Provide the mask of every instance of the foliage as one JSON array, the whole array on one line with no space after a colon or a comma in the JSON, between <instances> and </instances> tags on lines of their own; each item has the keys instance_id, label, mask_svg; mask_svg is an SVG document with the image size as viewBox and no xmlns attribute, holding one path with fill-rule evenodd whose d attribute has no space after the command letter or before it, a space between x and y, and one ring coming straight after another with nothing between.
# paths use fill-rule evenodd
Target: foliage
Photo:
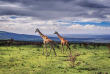
<instances>
[{"instance_id":1,"label":"foliage","mask_svg":"<svg viewBox=\"0 0 110 74\"><path fill-rule=\"evenodd\" d=\"M110 73L110 55L106 46L100 46L99 48L95 48L91 46L90 48L81 47L78 45L76 45L77 49L73 48L72 44L71 47L72 51L72 55L74 55L79 52L80 56L76 57L74 64L78 64L79 65L72 66L70 65L71 61L68 61L69 55L68 57L69 51L68 49L68 53L65 54L61 53L59 48L56 48L56 51L57 55L55 58L54 51L51 52L50 56L46 57L46 50L44 55L42 55L43 49L43 47L36 46L32 45L28 45L26 46L4 46L0 47L0 74L33 74L65 74L63 73L71 74L75 73L76 74L86 74L105 73ZM50 48L48 48L48 53L50 50ZM74 51L75 50L77 51Z\"/></svg>"}]
</instances>

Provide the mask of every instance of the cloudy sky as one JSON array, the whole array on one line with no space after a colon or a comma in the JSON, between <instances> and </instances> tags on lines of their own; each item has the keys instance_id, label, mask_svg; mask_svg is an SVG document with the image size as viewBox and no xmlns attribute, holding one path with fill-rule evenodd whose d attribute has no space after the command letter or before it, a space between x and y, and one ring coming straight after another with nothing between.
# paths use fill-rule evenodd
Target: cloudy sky
<instances>
[{"instance_id":1,"label":"cloudy sky","mask_svg":"<svg viewBox=\"0 0 110 74\"><path fill-rule=\"evenodd\" d=\"M17 33L24 34L28 34L35 35L35 29L38 28L44 33L47 34L53 34L55 30L62 34L110 34L110 0L0 0L0 31L5 31Z\"/></svg>"}]
</instances>

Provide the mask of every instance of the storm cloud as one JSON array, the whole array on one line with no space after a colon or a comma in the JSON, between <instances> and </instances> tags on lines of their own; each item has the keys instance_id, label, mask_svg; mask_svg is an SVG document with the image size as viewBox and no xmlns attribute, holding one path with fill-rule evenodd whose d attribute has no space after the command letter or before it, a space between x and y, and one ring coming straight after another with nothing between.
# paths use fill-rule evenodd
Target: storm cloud
<instances>
[{"instance_id":1,"label":"storm cloud","mask_svg":"<svg viewBox=\"0 0 110 74\"><path fill-rule=\"evenodd\" d=\"M57 19L67 17L77 17L81 18L79 17L94 18L101 18L99 19L107 18L106 15L109 14L104 12L108 11L107 12L109 11L110 13L110 7L109 5L110 1L107 0L80 0L1 0L0 3L0 15L14 15L25 16L29 16L45 20L48 19ZM105 2L107 1L107 3ZM106 3L103 3L104 2Z\"/></svg>"}]
</instances>

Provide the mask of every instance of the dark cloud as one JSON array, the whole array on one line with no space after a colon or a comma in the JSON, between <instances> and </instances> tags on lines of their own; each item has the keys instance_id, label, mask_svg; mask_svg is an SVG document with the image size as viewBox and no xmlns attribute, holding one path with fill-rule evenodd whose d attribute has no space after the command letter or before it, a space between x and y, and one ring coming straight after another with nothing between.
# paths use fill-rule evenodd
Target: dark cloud
<instances>
[{"instance_id":1,"label":"dark cloud","mask_svg":"<svg viewBox=\"0 0 110 74\"><path fill-rule=\"evenodd\" d=\"M97 3L93 2L95 3L91 2L87 1L89 0L84 1L86 0L82 1L81 0L78 4L81 6L91 8L110 8L110 7L102 4Z\"/></svg>"},{"instance_id":2,"label":"dark cloud","mask_svg":"<svg viewBox=\"0 0 110 74\"><path fill-rule=\"evenodd\" d=\"M109 2L105 0L104 2L99 0L1 0L0 3L1 4L3 5L4 2L4 5L8 5L8 3L17 5L19 6L18 8L10 6L0 6L0 15L13 15L28 16L35 17L41 19L54 19L68 17L79 17L94 18L108 18L104 15L109 15L110 13L108 13L106 12L110 12L110 10L107 10L105 9L109 9L109 4L110 2ZM92 11L92 13L90 14L87 12Z\"/></svg>"}]
</instances>

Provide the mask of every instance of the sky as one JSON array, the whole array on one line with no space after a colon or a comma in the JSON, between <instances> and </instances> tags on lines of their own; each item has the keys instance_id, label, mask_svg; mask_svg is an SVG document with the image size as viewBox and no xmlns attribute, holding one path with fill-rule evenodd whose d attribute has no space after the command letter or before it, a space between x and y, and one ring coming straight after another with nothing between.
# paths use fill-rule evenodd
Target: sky
<instances>
[{"instance_id":1,"label":"sky","mask_svg":"<svg viewBox=\"0 0 110 74\"><path fill-rule=\"evenodd\" d=\"M26 34L35 35L35 29L38 28L39 28L42 33L47 34L52 34L56 31L57 31L61 34L110 34L110 0L0 0L0 31L15 32L13 33Z\"/></svg>"}]
</instances>

